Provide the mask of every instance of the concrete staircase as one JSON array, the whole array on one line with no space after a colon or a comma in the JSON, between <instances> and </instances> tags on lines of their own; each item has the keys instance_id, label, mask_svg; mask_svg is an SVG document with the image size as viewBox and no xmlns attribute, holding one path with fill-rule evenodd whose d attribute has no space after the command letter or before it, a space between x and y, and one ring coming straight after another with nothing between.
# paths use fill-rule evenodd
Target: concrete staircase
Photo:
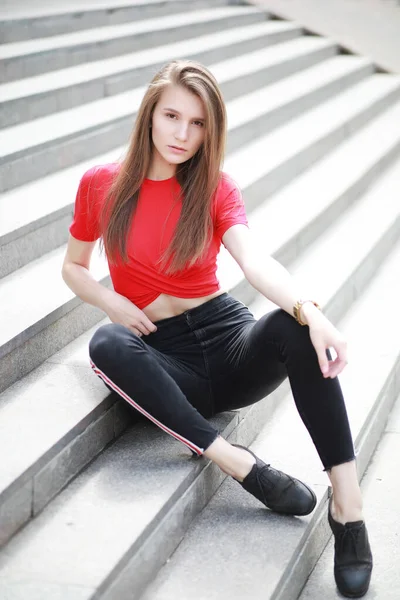
<instances>
[{"instance_id":1,"label":"concrete staircase","mask_svg":"<svg viewBox=\"0 0 400 600\"><path fill-rule=\"evenodd\" d=\"M225 437L253 447L261 456L313 484L320 502L311 517L286 520L269 512L204 459L194 460L185 448L147 422L134 423L135 416L123 401L109 393L88 367L87 342L105 315L76 298L61 280L60 271L78 182L85 168L122 157L146 82L162 63L181 56L205 62L218 78L226 98L229 120L229 141L225 170L233 174L243 189L251 228L264 242L265 250L283 263L321 303L352 344L351 361L341 377L357 448L360 477L368 464L400 386L398 340L400 313L393 310L393 299L398 297L399 241L400 77L375 71L371 60L342 54L334 41L304 34L298 25L271 19L258 8L217 0L87 0L57 13L51 1L29 9L8 6L0 27L0 127L0 303L2 318L0 336L0 595L5 600L168 599L171 595L196 600L215 597L296 599L328 539L326 520L327 479L293 405L287 384L253 407L220 415L213 420ZM219 275L223 286L259 316L274 307L249 286L236 264L223 248L219 258ZM105 259L95 255L92 273L106 285L110 285Z\"/></svg>"}]
</instances>

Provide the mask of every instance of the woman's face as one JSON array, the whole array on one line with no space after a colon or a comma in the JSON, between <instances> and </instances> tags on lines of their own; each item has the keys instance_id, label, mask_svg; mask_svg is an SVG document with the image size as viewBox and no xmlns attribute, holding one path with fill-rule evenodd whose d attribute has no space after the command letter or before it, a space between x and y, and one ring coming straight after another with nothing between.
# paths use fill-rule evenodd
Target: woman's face
<instances>
[{"instance_id":1,"label":"woman's face","mask_svg":"<svg viewBox=\"0 0 400 600\"><path fill-rule=\"evenodd\" d=\"M177 165L185 162L193 157L204 141L205 133L205 115L202 101L199 97L180 86L169 85L163 92L154 110L152 121L152 138L155 149L155 160L165 162L171 165Z\"/></svg>"}]
</instances>

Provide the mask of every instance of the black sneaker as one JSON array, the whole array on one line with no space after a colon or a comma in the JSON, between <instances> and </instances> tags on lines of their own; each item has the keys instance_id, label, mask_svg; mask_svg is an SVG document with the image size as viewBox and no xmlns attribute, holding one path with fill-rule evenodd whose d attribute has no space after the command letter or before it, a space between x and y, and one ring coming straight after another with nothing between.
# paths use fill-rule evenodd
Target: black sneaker
<instances>
[{"instance_id":1,"label":"black sneaker","mask_svg":"<svg viewBox=\"0 0 400 600\"><path fill-rule=\"evenodd\" d=\"M373 563L372 555L369 543L367 529L364 521L348 522L344 525L334 520L331 513L332 496L329 502L328 517L328 521L335 538L334 574L337 587L341 594L346 597L353 598L358 598L365 595L369 587Z\"/></svg>"},{"instance_id":2,"label":"black sneaker","mask_svg":"<svg viewBox=\"0 0 400 600\"><path fill-rule=\"evenodd\" d=\"M233 444L235 446L246 450L255 457L256 461L250 472L241 483L237 480L243 488L254 496L259 500L268 508L279 513L289 515L303 516L307 515L313 511L316 505L316 497L313 491L306 485L300 481L284 473L273 468L261 460L249 449L239 445Z\"/></svg>"}]
</instances>

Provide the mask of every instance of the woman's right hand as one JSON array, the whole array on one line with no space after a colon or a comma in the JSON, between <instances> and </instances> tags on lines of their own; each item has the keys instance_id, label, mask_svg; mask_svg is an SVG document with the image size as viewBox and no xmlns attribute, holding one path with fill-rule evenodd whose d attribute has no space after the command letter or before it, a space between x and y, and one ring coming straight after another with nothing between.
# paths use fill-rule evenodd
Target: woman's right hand
<instances>
[{"instance_id":1,"label":"woman's right hand","mask_svg":"<svg viewBox=\"0 0 400 600\"><path fill-rule=\"evenodd\" d=\"M157 327L152 322L145 314L145 313L125 297L115 292L112 297L107 303L107 308L106 312L110 319L114 323L118 323L126 327L135 334L140 336L149 334L156 331Z\"/></svg>"}]
</instances>

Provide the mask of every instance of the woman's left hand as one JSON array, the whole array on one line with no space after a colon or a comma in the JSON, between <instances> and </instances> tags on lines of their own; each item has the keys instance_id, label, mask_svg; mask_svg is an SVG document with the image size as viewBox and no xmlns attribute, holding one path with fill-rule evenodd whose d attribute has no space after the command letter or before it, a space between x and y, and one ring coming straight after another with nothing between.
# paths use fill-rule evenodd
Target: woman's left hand
<instances>
[{"instance_id":1,"label":"woman's left hand","mask_svg":"<svg viewBox=\"0 0 400 600\"><path fill-rule=\"evenodd\" d=\"M329 320L317 309L314 306L307 303L302 307L303 313L309 326L310 337L317 354L320 367L322 373L325 378L334 378L341 373L348 362L347 355L347 343L344 338ZM336 360L329 361L325 351L330 348L333 348L337 355ZM312 306L313 310L307 307Z\"/></svg>"}]
</instances>

